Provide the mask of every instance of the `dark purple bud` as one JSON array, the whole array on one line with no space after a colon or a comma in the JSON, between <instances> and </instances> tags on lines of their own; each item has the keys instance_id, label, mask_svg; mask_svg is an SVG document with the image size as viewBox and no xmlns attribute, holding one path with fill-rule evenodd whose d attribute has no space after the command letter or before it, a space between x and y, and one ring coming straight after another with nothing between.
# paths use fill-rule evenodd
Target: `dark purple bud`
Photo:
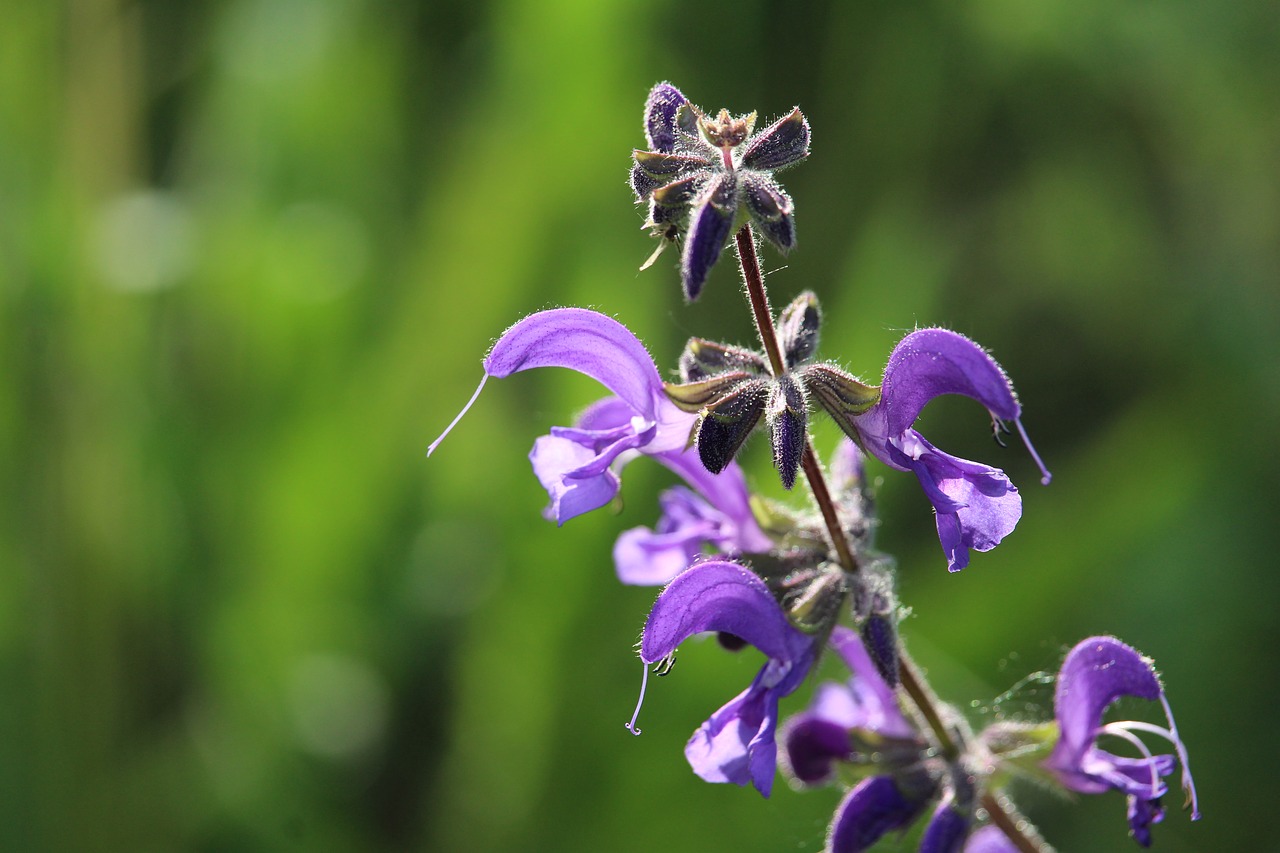
<instances>
[{"instance_id":1,"label":"dark purple bud","mask_svg":"<svg viewBox=\"0 0 1280 853\"><path fill-rule=\"evenodd\" d=\"M697 428L696 442L700 458L705 468L713 474L717 474L724 470L733 459L762 416L767 398L768 385L765 380L757 379L741 383L736 390L705 410Z\"/></svg>"},{"instance_id":2,"label":"dark purple bud","mask_svg":"<svg viewBox=\"0 0 1280 853\"><path fill-rule=\"evenodd\" d=\"M919 853L961 853L969 830L971 815L967 815L958 810L953 802L948 798L944 798L943 802L938 806L923 835L919 849Z\"/></svg>"},{"instance_id":3,"label":"dark purple bud","mask_svg":"<svg viewBox=\"0 0 1280 853\"><path fill-rule=\"evenodd\" d=\"M794 248L796 241L793 204L790 198L771 177L764 173L742 172L740 178L748 213L763 235L784 254Z\"/></svg>"},{"instance_id":4,"label":"dark purple bud","mask_svg":"<svg viewBox=\"0 0 1280 853\"><path fill-rule=\"evenodd\" d=\"M816 364L801 367L797 372L807 391L831 416L846 434L857 444L863 440L853 420L857 416L867 412L880 398L880 388L869 386L832 364Z\"/></svg>"},{"instance_id":5,"label":"dark purple bud","mask_svg":"<svg viewBox=\"0 0 1280 853\"><path fill-rule=\"evenodd\" d=\"M766 413L767 422L771 432L775 466L778 470L785 488L791 489L794 485L806 445L807 415L807 404L801 384L790 374L783 374L774 380Z\"/></svg>"},{"instance_id":6,"label":"dark purple bud","mask_svg":"<svg viewBox=\"0 0 1280 853\"><path fill-rule=\"evenodd\" d=\"M805 712L795 717L790 721L784 734L783 741L789 772L796 780L805 785L817 785L830 781L835 771L835 761L849 761L854 755L848 728L836 722L824 719L813 713Z\"/></svg>"},{"instance_id":7,"label":"dark purple bud","mask_svg":"<svg viewBox=\"0 0 1280 853\"><path fill-rule=\"evenodd\" d=\"M668 179L658 179L651 176L637 163L633 165L630 175L630 183L638 203L649 198L654 190L664 185Z\"/></svg>"},{"instance_id":8,"label":"dark purple bud","mask_svg":"<svg viewBox=\"0 0 1280 853\"><path fill-rule=\"evenodd\" d=\"M749 140L741 161L743 166L750 169L775 170L794 164L808 155L810 143L810 129L806 119L797 107L790 113Z\"/></svg>"},{"instance_id":9,"label":"dark purple bud","mask_svg":"<svg viewBox=\"0 0 1280 853\"><path fill-rule=\"evenodd\" d=\"M757 353L743 348L730 346L693 337L688 342L679 359L679 370L682 380L687 383L703 380L725 372L736 371L746 371L761 375L767 370L765 361Z\"/></svg>"},{"instance_id":10,"label":"dark purple bud","mask_svg":"<svg viewBox=\"0 0 1280 853\"><path fill-rule=\"evenodd\" d=\"M870 658L879 673L892 688L899 684L899 652L895 618L890 614L873 612L863 622L860 628L861 638Z\"/></svg>"},{"instance_id":11,"label":"dark purple bud","mask_svg":"<svg viewBox=\"0 0 1280 853\"><path fill-rule=\"evenodd\" d=\"M816 296L811 291L805 291L793 300L780 314L777 323L778 336L784 352L787 367L793 369L812 358L818 347L820 319L820 313Z\"/></svg>"},{"instance_id":12,"label":"dark purple bud","mask_svg":"<svg viewBox=\"0 0 1280 853\"><path fill-rule=\"evenodd\" d=\"M851 790L838 807L828 835L827 849L832 853L860 853L867 850L889 831L907 827L915 821L928 800L905 796L892 776L876 776L864 780Z\"/></svg>"},{"instance_id":13,"label":"dark purple bud","mask_svg":"<svg viewBox=\"0 0 1280 853\"><path fill-rule=\"evenodd\" d=\"M676 137L677 111L689 102L678 89L669 83L663 82L653 86L646 103L644 120L646 140L654 151L670 152L674 149Z\"/></svg>"},{"instance_id":14,"label":"dark purple bud","mask_svg":"<svg viewBox=\"0 0 1280 853\"><path fill-rule=\"evenodd\" d=\"M695 203L682 256L682 279L686 298L690 301L696 300L711 268L717 261L731 232L736 211L735 175L723 173L712 180Z\"/></svg>"}]
</instances>

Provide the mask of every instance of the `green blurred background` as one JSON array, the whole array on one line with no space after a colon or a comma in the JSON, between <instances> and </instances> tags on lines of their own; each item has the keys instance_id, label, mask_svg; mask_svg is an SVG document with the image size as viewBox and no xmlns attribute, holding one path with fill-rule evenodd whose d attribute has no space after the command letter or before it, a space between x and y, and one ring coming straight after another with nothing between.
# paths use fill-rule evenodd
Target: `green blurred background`
<instances>
[{"instance_id":1,"label":"green blurred background","mask_svg":"<svg viewBox=\"0 0 1280 853\"><path fill-rule=\"evenodd\" d=\"M1270 0L1225 3L986 0L877 3L295 0L10 2L0 4L0 473L0 848L23 851L643 851L818 850L838 791L756 793L697 781L680 753L688 733L751 678L759 659L690 642L672 676L652 685L637 739L624 732L641 676L632 648L654 592L615 583L609 548L619 530L656 520L655 495L672 477L644 463L628 469L621 513L595 512L559 529L539 518L545 497L524 460L532 439L599 395L599 386L563 371L537 371L495 383L430 462L424 449L471 394L489 341L526 312L555 305L595 306L625 321L668 366L690 333L748 344L752 332L727 258L696 306L682 306L672 254L640 274L651 247L625 181L648 87L669 78L698 104L775 118L799 103L814 126L813 157L783 177L797 203L800 249L785 260L764 249L776 304L812 287L827 310L823 354L874 380L904 329L941 323L986 344L1015 378L1030 431L1057 478L1044 489L1022 449L992 446L984 413L968 400L935 402L922 428L939 447L1006 468L1025 493L1025 516L1014 536L949 577L915 478L883 470L881 547L899 556L908 643L941 692L983 719L1045 711L1047 692L995 698L1087 634L1113 632L1156 658L1190 749L1207 819L1190 825L1175 794L1155 842L1161 851L1265 849L1277 796L1276 426L1280 423L1280 17ZM1028 790L1022 806L1062 851L1131 851L1118 794L1067 804ZM763 491L778 490L759 441L745 461Z\"/></svg>"}]
</instances>

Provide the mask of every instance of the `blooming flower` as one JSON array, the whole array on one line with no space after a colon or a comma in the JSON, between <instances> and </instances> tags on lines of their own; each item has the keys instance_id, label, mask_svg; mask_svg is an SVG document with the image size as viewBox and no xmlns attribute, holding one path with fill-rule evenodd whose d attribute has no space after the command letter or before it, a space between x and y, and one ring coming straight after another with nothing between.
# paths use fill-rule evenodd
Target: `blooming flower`
<instances>
[{"instance_id":1,"label":"blooming flower","mask_svg":"<svg viewBox=\"0 0 1280 853\"><path fill-rule=\"evenodd\" d=\"M768 550L774 544L761 529L753 514L744 475L735 463L716 476L708 472L695 454L682 451L657 453L656 459L682 476L694 488L676 487L663 492L659 499L662 515L655 529L640 527L630 529L620 535L614 547L614 558L619 578L623 583L647 585L667 583L703 555L706 545L723 555Z\"/></svg>"},{"instance_id":2,"label":"blooming flower","mask_svg":"<svg viewBox=\"0 0 1280 853\"><path fill-rule=\"evenodd\" d=\"M1172 712L1151 662L1125 643L1109 636L1084 639L1069 652L1059 673L1054 702L1060 735L1057 744L1044 764L1066 787L1081 793L1100 793L1114 788L1127 795L1130 832L1141 846L1150 846L1150 825L1162 821L1164 814L1160 800L1168 788L1161 778L1173 772L1174 755L1153 755L1134 733L1145 732L1161 736L1173 745L1182 770L1181 782L1195 821L1200 818L1195 788L1188 766L1188 755L1173 720ZM1135 721L1102 725L1102 716L1107 707L1122 696L1133 696L1162 703L1168 722L1168 729ZM1132 744L1142 755L1137 759L1117 756L1097 746L1099 736L1114 735Z\"/></svg>"},{"instance_id":3,"label":"blooming flower","mask_svg":"<svg viewBox=\"0 0 1280 853\"><path fill-rule=\"evenodd\" d=\"M815 661L820 640L794 628L762 580L745 567L731 562L714 560L696 564L675 578L659 595L644 627L639 656L647 666L670 659L681 642L697 632L721 632L740 639L762 651L768 660L747 689L715 712L691 737L684 753L695 773L708 782L751 783L763 796L769 796L776 767L777 749L775 739L779 700L798 688ZM629 726L634 731L634 717Z\"/></svg>"},{"instance_id":4,"label":"blooming flower","mask_svg":"<svg viewBox=\"0 0 1280 853\"><path fill-rule=\"evenodd\" d=\"M428 449L430 455L476 400L489 377L503 378L526 369L551 366L565 367L594 378L616 395L592 405L573 427L553 427L550 434L538 439L530 456L534 471L552 500L546 514L559 523L608 503L617 493L620 484L616 471L630 450L652 455L680 453L686 445L695 419L668 402L656 366L642 343L620 322L597 312L579 308L562 308L535 313L514 324L498 340L483 361L485 374L470 401Z\"/></svg>"},{"instance_id":5,"label":"blooming flower","mask_svg":"<svg viewBox=\"0 0 1280 853\"><path fill-rule=\"evenodd\" d=\"M771 173L800 161L809 153L810 129L798 107L761 132L752 135L756 114L732 118L725 109L713 118L704 114L669 83L659 83L652 89L645 106L644 127L649 150L635 150L631 181L637 200L650 205L646 227L665 241L684 240L681 265L683 289L690 302L697 298L711 268L715 264L742 211L779 250L786 252L796 245L792 202Z\"/></svg>"},{"instance_id":6,"label":"blooming flower","mask_svg":"<svg viewBox=\"0 0 1280 853\"><path fill-rule=\"evenodd\" d=\"M915 473L935 510L937 531L950 571L958 571L968 565L968 550L989 551L1011 532L1021 516L1021 496L1002 470L952 456L932 446L912 425L927 402L943 394L959 394L973 398L986 406L996 424L1012 420L1042 472L1042 483L1048 484L1050 476L1032 447L1020 422L1021 408L1005 372L982 348L961 334L933 327L909 334L892 351L875 404L861 409L844 403L840 394L817 393L817 398L847 434L865 450L891 467Z\"/></svg>"}]
</instances>

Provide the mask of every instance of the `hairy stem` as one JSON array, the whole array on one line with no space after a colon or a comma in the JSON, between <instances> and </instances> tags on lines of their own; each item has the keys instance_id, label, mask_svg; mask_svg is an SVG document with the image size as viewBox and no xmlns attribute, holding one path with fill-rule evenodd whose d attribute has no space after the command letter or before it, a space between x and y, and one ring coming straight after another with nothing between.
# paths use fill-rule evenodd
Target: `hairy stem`
<instances>
[{"instance_id":1,"label":"hairy stem","mask_svg":"<svg viewBox=\"0 0 1280 853\"><path fill-rule=\"evenodd\" d=\"M780 376L787 370L780 346L756 250L753 232L748 222L735 234L736 249L748 301L752 311L760 340L768 357L773 375ZM960 748L940 712L937 696L914 663L899 645L901 686L931 731L939 749L949 760L959 756ZM826 529L840 564L847 573L857 574L859 565L842 526L832 497L810 439L806 439L802 464L811 492L823 518ZM1051 853L1051 848L1038 838L1028 824L1014 813L1011 806L987 793L982 802L992 820L1022 853Z\"/></svg>"}]
</instances>

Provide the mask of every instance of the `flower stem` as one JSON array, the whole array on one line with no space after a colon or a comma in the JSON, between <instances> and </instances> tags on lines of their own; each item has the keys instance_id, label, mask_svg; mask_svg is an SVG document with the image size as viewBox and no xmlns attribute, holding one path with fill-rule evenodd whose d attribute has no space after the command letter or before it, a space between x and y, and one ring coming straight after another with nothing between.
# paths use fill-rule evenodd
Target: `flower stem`
<instances>
[{"instance_id":1,"label":"flower stem","mask_svg":"<svg viewBox=\"0 0 1280 853\"><path fill-rule=\"evenodd\" d=\"M778 340L771 309L755 249L753 233L749 222L736 233L736 247L747 296L755 321L759 337L768 357L773 375L780 376L787 371ZM811 439L806 438L802 466L812 493L821 513L834 549L843 569L851 574L859 572L859 566L844 534L820 465L813 450Z\"/></svg>"},{"instance_id":2,"label":"flower stem","mask_svg":"<svg viewBox=\"0 0 1280 853\"><path fill-rule=\"evenodd\" d=\"M787 370L780 346L757 254L752 226L747 222L735 235L737 254L748 301L752 311L760 340L765 350L774 376L780 376ZM813 498L820 511L834 550L843 569L853 575L859 571L859 565L844 531L810 438L806 438L802 464ZM900 645L900 684L931 730L939 748L950 760L959 754L960 748L939 711L939 701L924 677ZM983 802L993 821L1022 853L1051 853L1051 848L1037 837L1027 823L1013 812L1012 807L986 793Z\"/></svg>"}]
</instances>

